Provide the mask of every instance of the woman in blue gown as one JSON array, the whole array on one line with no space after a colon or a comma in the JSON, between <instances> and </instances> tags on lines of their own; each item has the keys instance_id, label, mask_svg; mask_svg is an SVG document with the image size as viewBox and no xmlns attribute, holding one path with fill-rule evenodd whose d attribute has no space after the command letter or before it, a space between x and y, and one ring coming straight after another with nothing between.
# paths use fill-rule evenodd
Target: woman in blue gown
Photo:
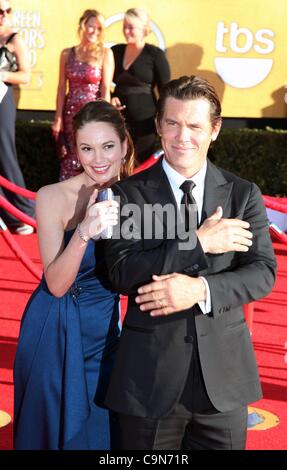
<instances>
[{"instance_id":1,"label":"woman in blue gown","mask_svg":"<svg viewBox=\"0 0 287 470\"><path fill-rule=\"evenodd\" d=\"M122 117L113 106L101 99L85 105L74 117L74 130L78 156L84 171L71 179L41 188L37 195L36 210L40 251L44 270L44 274L40 284L30 299L23 316L14 368L15 398L14 413L14 448L19 449L111 449L116 438L116 423L112 415L103 404L119 336L119 298L111 289L104 260L102 232L108 225L116 225L118 218L117 201L104 201L95 203L99 189L109 186L120 177L129 176L133 167L133 147Z\"/></svg>"}]
</instances>

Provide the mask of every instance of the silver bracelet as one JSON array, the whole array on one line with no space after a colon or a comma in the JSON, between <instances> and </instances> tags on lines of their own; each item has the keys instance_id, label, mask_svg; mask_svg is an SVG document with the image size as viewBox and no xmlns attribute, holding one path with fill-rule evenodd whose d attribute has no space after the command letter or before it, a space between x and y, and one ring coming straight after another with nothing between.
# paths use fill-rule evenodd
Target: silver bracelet
<instances>
[{"instance_id":1,"label":"silver bracelet","mask_svg":"<svg viewBox=\"0 0 287 470\"><path fill-rule=\"evenodd\" d=\"M86 244L89 240L89 237L82 232L80 225L80 222L77 226L77 229L76 229L81 240L85 242Z\"/></svg>"},{"instance_id":2,"label":"silver bracelet","mask_svg":"<svg viewBox=\"0 0 287 470\"><path fill-rule=\"evenodd\" d=\"M3 82L7 81L7 75L8 77L7 71L0 71L0 81L4 81Z\"/></svg>"}]
</instances>

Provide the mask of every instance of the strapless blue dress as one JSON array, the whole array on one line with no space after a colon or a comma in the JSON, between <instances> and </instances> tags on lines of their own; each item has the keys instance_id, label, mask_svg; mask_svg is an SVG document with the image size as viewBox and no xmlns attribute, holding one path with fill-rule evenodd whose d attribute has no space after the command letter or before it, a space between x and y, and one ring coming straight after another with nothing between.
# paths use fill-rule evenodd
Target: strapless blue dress
<instances>
[{"instance_id":1,"label":"strapless blue dress","mask_svg":"<svg viewBox=\"0 0 287 470\"><path fill-rule=\"evenodd\" d=\"M119 298L111 289L104 260L104 241L94 242L90 239L74 284L66 294L59 299L49 292L44 276L28 303L23 316L14 367L15 400L14 405L14 448L19 450L30 449L93 449L108 450L113 447L113 441L116 437L116 422L111 412L103 405L120 333L119 322ZM64 234L66 244L74 231L69 231Z\"/></svg>"}]
</instances>

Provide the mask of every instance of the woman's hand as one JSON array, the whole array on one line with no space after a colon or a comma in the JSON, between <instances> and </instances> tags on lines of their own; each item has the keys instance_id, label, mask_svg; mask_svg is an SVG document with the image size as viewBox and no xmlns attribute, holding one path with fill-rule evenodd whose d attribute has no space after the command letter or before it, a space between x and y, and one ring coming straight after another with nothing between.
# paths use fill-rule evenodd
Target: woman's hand
<instances>
[{"instance_id":1,"label":"woman's hand","mask_svg":"<svg viewBox=\"0 0 287 470\"><path fill-rule=\"evenodd\" d=\"M62 119L63 118L59 117L57 119L56 117L51 127L52 133L55 140L57 140L59 136L60 132L64 131L63 130L63 126Z\"/></svg>"},{"instance_id":2,"label":"woman's hand","mask_svg":"<svg viewBox=\"0 0 287 470\"><path fill-rule=\"evenodd\" d=\"M111 100L111 104L119 111L120 111L126 108L126 105L122 105L120 99L117 97L113 97Z\"/></svg>"},{"instance_id":3,"label":"woman's hand","mask_svg":"<svg viewBox=\"0 0 287 470\"><path fill-rule=\"evenodd\" d=\"M96 188L90 198L87 208L85 217L81 223L81 231L89 238L97 238L102 231L106 229L108 225L117 225L118 221L118 202L114 200L108 200L100 202L95 202L97 198L98 192Z\"/></svg>"}]
</instances>

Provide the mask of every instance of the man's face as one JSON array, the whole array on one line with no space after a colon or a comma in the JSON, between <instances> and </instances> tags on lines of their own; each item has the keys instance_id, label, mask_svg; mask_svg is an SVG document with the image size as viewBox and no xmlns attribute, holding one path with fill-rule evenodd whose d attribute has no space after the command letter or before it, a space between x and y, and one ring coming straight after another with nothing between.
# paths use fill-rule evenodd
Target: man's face
<instances>
[{"instance_id":1,"label":"man's face","mask_svg":"<svg viewBox=\"0 0 287 470\"><path fill-rule=\"evenodd\" d=\"M202 98L187 100L181 100L170 97L166 99L165 108L162 120L157 125L158 131L161 136L162 145L167 162L178 172L187 178L192 176L200 170L206 160L208 149L212 140L215 140L220 130L221 124L220 119L213 127L210 118L210 104L206 99Z\"/></svg>"}]
</instances>

